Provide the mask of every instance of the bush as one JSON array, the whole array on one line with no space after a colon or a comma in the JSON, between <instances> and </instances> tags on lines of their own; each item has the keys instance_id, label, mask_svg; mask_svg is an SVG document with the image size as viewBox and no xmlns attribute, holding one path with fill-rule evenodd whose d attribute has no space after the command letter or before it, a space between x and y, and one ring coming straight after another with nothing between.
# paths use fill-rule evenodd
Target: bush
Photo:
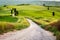
<instances>
[{"instance_id":1,"label":"bush","mask_svg":"<svg viewBox=\"0 0 60 40\"><path fill-rule=\"evenodd\" d=\"M60 32L57 32L56 35L56 40L60 40Z\"/></svg>"},{"instance_id":2,"label":"bush","mask_svg":"<svg viewBox=\"0 0 60 40\"><path fill-rule=\"evenodd\" d=\"M59 20L56 22L51 23L48 25L55 26L60 32L60 20Z\"/></svg>"}]
</instances>

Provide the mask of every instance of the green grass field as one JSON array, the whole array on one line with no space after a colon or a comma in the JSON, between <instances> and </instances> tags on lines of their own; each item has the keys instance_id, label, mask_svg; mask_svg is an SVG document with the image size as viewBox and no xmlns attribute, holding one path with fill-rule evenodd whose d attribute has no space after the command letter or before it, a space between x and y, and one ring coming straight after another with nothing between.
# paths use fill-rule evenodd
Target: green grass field
<instances>
[{"instance_id":1,"label":"green grass field","mask_svg":"<svg viewBox=\"0 0 60 40\"><path fill-rule=\"evenodd\" d=\"M29 25L29 24L25 18L21 16L17 17L5 16L2 17L4 18L0 17L0 34L7 32L16 30L20 30L28 27Z\"/></svg>"},{"instance_id":2,"label":"green grass field","mask_svg":"<svg viewBox=\"0 0 60 40\"><path fill-rule=\"evenodd\" d=\"M5 28L4 29L5 25L7 30L8 30L9 26L6 26L6 23L10 25L12 25L14 26L10 29L14 28L12 29L19 29L17 30L25 28L29 26L29 23L27 22L25 17L32 19L33 21L42 26L42 28L46 29L47 28L48 28L48 30L53 32L57 37L59 40L60 34L60 32L54 27L50 25L48 24L55 22L57 22L60 18L60 7L58 7L52 6L54 7L50 6L48 11L47 7L48 8L49 7L44 6L30 5L26 6L28 5L25 5L21 6L13 6L1 7L0 12L0 21L1 23L0 23L1 27L0 28L3 28L1 29L0 30L3 30L4 32ZM13 17L9 16L8 15L12 14L10 12L10 11L12 8L16 8L18 10L19 14L17 17ZM52 12L55 12L55 16L52 16ZM46 25L48 25L50 26L46 27ZM7 18L6 16L8 16ZM21 21L18 21L19 20ZM12 22L12 23L11 24L11 22ZM4 25L4 26L3 27L3 25ZM2 25L1 24L2 23Z\"/></svg>"},{"instance_id":3,"label":"green grass field","mask_svg":"<svg viewBox=\"0 0 60 40\"><path fill-rule=\"evenodd\" d=\"M0 21L12 22L17 22L18 18L10 16L0 16Z\"/></svg>"},{"instance_id":4,"label":"green grass field","mask_svg":"<svg viewBox=\"0 0 60 40\"><path fill-rule=\"evenodd\" d=\"M14 30L20 30L28 27L29 25L29 24L26 19L22 16L18 16L14 17L9 15L11 15L10 10L10 8L5 7L1 7L0 10L0 33L2 33Z\"/></svg>"},{"instance_id":5,"label":"green grass field","mask_svg":"<svg viewBox=\"0 0 60 40\"><path fill-rule=\"evenodd\" d=\"M34 6L31 5L29 6L7 6L10 8L16 8L19 12L19 16L29 17L30 18L34 20L38 21L43 24L43 23L48 24L46 23L50 24L48 23L59 19L60 19L59 16L60 18L60 13L59 15L60 11L57 10L59 10L58 7L50 7L50 10L47 10L47 7L42 6L38 6L32 5ZM54 11L55 12L55 16L52 16L52 12ZM49 22L44 21L44 20L48 20ZM55 10L55 8L56 8L56 9Z\"/></svg>"}]
</instances>

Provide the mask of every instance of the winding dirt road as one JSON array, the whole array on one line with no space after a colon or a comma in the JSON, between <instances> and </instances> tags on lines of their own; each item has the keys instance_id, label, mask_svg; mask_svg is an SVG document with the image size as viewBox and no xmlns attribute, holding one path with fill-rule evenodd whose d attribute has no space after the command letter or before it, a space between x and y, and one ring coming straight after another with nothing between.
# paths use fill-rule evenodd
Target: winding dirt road
<instances>
[{"instance_id":1,"label":"winding dirt road","mask_svg":"<svg viewBox=\"0 0 60 40\"><path fill-rule=\"evenodd\" d=\"M31 21L33 20L28 19L27 20L30 24L31 25L27 28L22 30L11 32L5 33L4 35L0 35L0 40L56 40L56 39L53 35L53 34L43 29L35 23L33 22Z\"/></svg>"}]
</instances>

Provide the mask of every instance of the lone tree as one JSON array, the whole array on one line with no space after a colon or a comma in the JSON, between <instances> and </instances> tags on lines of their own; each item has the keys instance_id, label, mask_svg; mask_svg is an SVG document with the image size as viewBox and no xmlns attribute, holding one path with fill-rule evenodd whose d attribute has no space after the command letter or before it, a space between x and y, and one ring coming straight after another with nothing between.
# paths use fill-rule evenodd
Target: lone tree
<instances>
[{"instance_id":1,"label":"lone tree","mask_svg":"<svg viewBox=\"0 0 60 40\"><path fill-rule=\"evenodd\" d=\"M55 16L55 12L52 12L52 16Z\"/></svg>"},{"instance_id":2,"label":"lone tree","mask_svg":"<svg viewBox=\"0 0 60 40\"><path fill-rule=\"evenodd\" d=\"M5 7L7 7L7 5L2 6Z\"/></svg>"},{"instance_id":3,"label":"lone tree","mask_svg":"<svg viewBox=\"0 0 60 40\"><path fill-rule=\"evenodd\" d=\"M49 10L49 5L47 9Z\"/></svg>"},{"instance_id":4,"label":"lone tree","mask_svg":"<svg viewBox=\"0 0 60 40\"><path fill-rule=\"evenodd\" d=\"M42 5L45 6L45 4Z\"/></svg>"}]
</instances>

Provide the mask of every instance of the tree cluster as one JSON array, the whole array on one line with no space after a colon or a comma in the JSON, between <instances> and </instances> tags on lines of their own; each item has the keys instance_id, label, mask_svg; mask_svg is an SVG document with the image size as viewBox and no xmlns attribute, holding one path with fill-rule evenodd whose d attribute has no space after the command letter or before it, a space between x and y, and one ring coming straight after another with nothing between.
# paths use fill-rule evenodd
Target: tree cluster
<instances>
[{"instance_id":1,"label":"tree cluster","mask_svg":"<svg viewBox=\"0 0 60 40\"><path fill-rule=\"evenodd\" d=\"M12 8L11 12L11 16L13 13L16 17L18 14L18 10L17 12L16 8Z\"/></svg>"}]
</instances>

